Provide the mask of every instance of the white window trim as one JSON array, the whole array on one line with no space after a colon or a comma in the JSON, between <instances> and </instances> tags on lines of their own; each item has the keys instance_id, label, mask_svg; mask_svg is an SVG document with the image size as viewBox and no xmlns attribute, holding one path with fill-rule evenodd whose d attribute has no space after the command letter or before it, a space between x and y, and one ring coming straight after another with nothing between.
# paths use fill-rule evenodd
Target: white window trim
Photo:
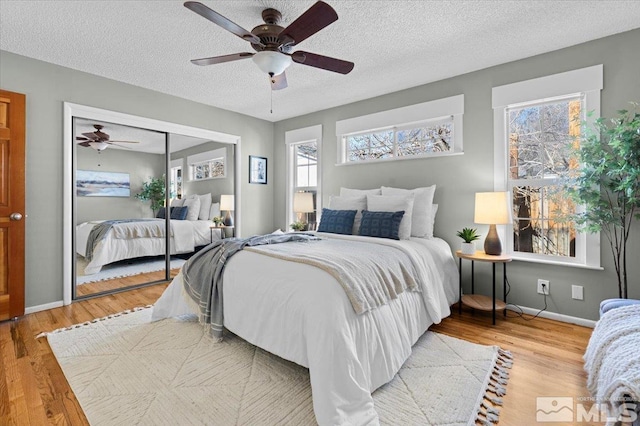
<instances>
[{"instance_id":1,"label":"white window trim","mask_svg":"<svg viewBox=\"0 0 640 426\"><path fill-rule=\"evenodd\" d=\"M603 86L603 64L538 78L492 88L492 106L494 110L494 191L507 191L507 181L508 159L505 143L507 135L507 124L505 120L505 111L507 107L529 102L538 101L583 93L585 111L593 111L593 115L587 118L591 123L600 116L600 99ZM600 265L600 233L578 233L576 237L576 255L574 259L561 259L557 257L526 253L513 252L513 234L507 231L511 226L500 226L498 232L502 241L506 242L506 252L515 259L532 262L578 267L592 269L602 269Z\"/></svg>"},{"instance_id":2,"label":"white window trim","mask_svg":"<svg viewBox=\"0 0 640 426\"><path fill-rule=\"evenodd\" d=\"M293 157L294 153L294 145L309 142L316 142L318 159L317 164L317 192L316 196L317 210L317 221L319 223L322 207L322 125L316 125L285 132L286 156L286 165L287 169L286 184L286 222L287 226L297 220L293 215L293 195L292 190L294 179Z\"/></svg>"},{"instance_id":3,"label":"white window trim","mask_svg":"<svg viewBox=\"0 0 640 426\"><path fill-rule=\"evenodd\" d=\"M407 106L343 120L336 121L336 134L338 146L338 161L337 166L363 164L385 161L396 161L456 155L463 155L463 128L464 94ZM373 132L379 130L404 127L412 123L424 123L448 118L453 116L453 149L448 152L440 152L429 154L360 161L347 161L346 155L345 136L351 134Z\"/></svg>"},{"instance_id":4,"label":"white window trim","mask_svg":"<svg viewBox=\"0 0 640 426\"><path fill-rule=\"evenodd\" d=\"M226 178L227 174L227 152L226 148L219 148L217 149L208 151L192 155L187 157L187 161L189 177L189 181L194 182L203 181L213 179L217 179ZM194 179L193 172L193 166L197 164L208 162L215 160L221 158L222 158L224 163L224 172L222 176L211 177L202 179Z\"/></svg>"}]
</instances>

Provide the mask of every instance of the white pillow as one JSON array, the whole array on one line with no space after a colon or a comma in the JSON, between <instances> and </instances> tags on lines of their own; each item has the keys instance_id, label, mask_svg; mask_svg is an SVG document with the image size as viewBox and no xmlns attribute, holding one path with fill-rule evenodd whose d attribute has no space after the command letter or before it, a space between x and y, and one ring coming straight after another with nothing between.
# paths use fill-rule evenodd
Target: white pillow
<instances>
[{"instance_id":1,"label":"white pillow","mask_svg":"<svg viewBox=\"0 0 640 426\"><path fill-rule=\"evenodd\" d=\"M356 214L353 226L352 234L356 235L358 234L362 217L362 210L367 209L367 200L365 195L353 197L339 196L334 196L330 196L329 209L336 210L356 210Z\"/></svg>"},{"instance_id":2,"label":"white pillow","mask_svg":"<svg viewBox=\"0 0 640 426\"><path fill-rule=\"evenodd\" d=\"M186 219L192 221L198 220L200 209L200 199L198 195L194 194L187 197L184 202L183 206L188 207L188 211Z\"/></svg>"},{"instance_id":3,"label":"white pillow","mask_svg":"<svg viewBox=\"0 0 640 426\"><path fill-rule=\"evenodd\" d=\"M211 193L206 193L208 194L199 195L200 203L200 207L198 216L198 220L209 220L210 213L210 209L212 201Z\"/></svg>"},{"instance_id":4,"label":"white pillow","mask_svg":"<svg viewBox=\"0 0 640 426\"><path fill-rule=\"evenodd\" d=\"M221 217L220 204L219 202L215 203L212 203L210 207L210 211L209 220L213 220L214 217Z\"/></svg>"},{"instance_id":5,"label":"white pillow","mask_svg":"<svg viewBox=\"0 0 640 426\"><path fill-rule=\"evenodd\" d=\"M438 204L433 204L432 213L432 219L431 223L432 229L434 228L436 215L438 210Z\"/></svg>"},{"instance_id":6,"label":"white pillow","mask_svg":"<svg viewBox=\"0 0 640 426\"><path fill-rule=\"evenodd\" d=\"M184 204L185 199L173 199L171 202L170 206L173 207L182 207Z\"/></svg>"},{"instance_id":7,"label":"white pillow","mask_svg":"<svg viewBox=\"0 0 640 426\"><path fill-rule=\"evenodd\" d=\"M436 184L429 187L418 188L410 190L397 188L385 187L381 187L383 196L401 196L414 195L414 202L412 214L411 236L433 238L432 209L434 195L436 188Z\"/></svg>"},{"instance_id":8,"label":"white pillow","mask_svg":"<svg viewBox=\"0 0 640 426\"><path fill-rule=\"evenodd\" d=\"M363 190L357 189L353 189L341 187L340 192L340 197L354 197L370 195L382 195L380 188L376 189Z\"/></svg>"},{"instance_id":9,"label":"white pillow","mask_svg":"<svg viewBox=\"0 0 640 426\"><path fill-rule=\"evenodd\" d=\"M405 212L402 219L399 230L399 239L402 240L410 239L411 233L412 213L414 201L414 195L396 196L387 196L367 195L367 211L390 212L403 211Z\"/></svg>"}]
</instances>

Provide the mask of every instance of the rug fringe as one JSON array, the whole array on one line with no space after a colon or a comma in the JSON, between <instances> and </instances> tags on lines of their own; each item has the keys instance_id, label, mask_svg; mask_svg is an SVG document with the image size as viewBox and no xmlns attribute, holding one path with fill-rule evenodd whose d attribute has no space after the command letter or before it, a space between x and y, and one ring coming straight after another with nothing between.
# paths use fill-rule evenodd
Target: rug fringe
<instances>
[{"instance_id":1,"label":"rug fringe","mask_svg":"<svg viewBox=\"0 0 640 426\"><path fill-rule=\"evenodd\" d=\"M503 402L502 398L506 393L506 387L509 377L508 369L512 368L513 362L513 357L512 352L498 348L494 361L494 365L486 382L485 392L481 403L476 415L475 422L483 426L492 426L499 421L500 410L497 406L502 406Z\"/></svg>"},{"instance_id":2,"label":"rug fringe","mask_svg":"<svg viewBox=\"0 0 640 426\"><path fill-rule=\"evenodd\" d=\"M52 331L47 332L43 332L37 335L36 339L47 336L51 334L55 334L83 327L102 321L118 317L151 308L154 306L152 305L147 305L145 306L135 307L131 309L108 315L104 317L94 319L90 321L86 321L82 323L76 324L66 327L59 328Z\"/></svg>"}]
</instances>

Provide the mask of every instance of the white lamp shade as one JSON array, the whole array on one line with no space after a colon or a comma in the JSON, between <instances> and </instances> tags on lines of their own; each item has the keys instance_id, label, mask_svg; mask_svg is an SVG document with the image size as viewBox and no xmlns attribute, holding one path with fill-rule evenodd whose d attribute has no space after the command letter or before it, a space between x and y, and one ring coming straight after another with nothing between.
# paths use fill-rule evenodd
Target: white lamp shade
<instances>
[{"instance_id":1,"label":"white lamp shade","mask_svg":"<svg viewBox=\"0 0 640 426\"><path fill-rule=\"evenodd\" d=\"M298 192L294 194L293 204L293 208L294 212L299 213L308 213L314 211L313 204L313 194L309 192Z\"/></svg>"},{"instance_id":2,"label":"white lamp shade","mask_svg":"<svg viewBox=\"0 0 640 426\"><path fill-rule=\"evenodd\" d=\"M482 192L475 194L475 209L474 222L478 224L508 224L512 222L511 210L509 200L509 192Z\"/></svg>"},{"instance_id":3,"label":"white lamp shade","mask_svg":"<svg viewBox=\"0 0 640 426\"><path fill-rule=\"evenodd\" d=\"M233 211L235 202L234 199L234 195L221 195L220 200L220 210L223 211Z\"/></svg>"},{"instance_id":4,"label":"white lamp shade","mask_svg":"<svg viewBox=\"0 0 640 426\"><path fill-rule=\"evenodd\" d=\"M105 142L91 141L93 142L89 142L89 145L94 149L98 151L101 151L106 149L106 148L110 145Z\"/></svg>"},{"instance_id":5,"label":"white lamp shade","mask_svg":"<svg viewBox=\"0 0 640 426\"><path fill-rule=\"evenodd\" d=\"M268 51L261 51L254 54L252 58L254 62L265 73L274 75L275 76L280 74L285 71L288 66L291 65L292 61L291 57L280 52Z\"/></svg>"}]
</instances>

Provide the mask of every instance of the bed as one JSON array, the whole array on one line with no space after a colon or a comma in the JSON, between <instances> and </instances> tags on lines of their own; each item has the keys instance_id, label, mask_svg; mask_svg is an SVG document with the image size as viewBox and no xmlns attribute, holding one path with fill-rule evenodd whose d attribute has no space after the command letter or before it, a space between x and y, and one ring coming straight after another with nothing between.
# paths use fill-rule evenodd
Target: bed
<instances>
[{"instance_id":1,"label":"bed","mask_svg":"<svg viewBox=\"0 0 640 426\"><path fill-rule=\"evenodd\" d=\"M97 274L104 265L121 260L139 257L164 255L166 251L165 230L165 220L150 218L145 220L127 221L121 221L113 225L105 234L103 238L96 242L91 253L87 253L87 241L94 227L103 225L106 221L96 221L84 222L76 227L76 253L90 261L84 271L84 275ZM208 220L171 220L170 254L192 253L196 247L208 244L213 240L220 239L220 230L211 230L212 221Z\"/></svg>"},{"instance_id":2,"label":"bed","mask_svg":"<svg viewBox=\"0 0 640 426\"><path fill-rule=\"evenodd\" d=\"M320 425L355 425L376 424L378 419L370 392L391 380L410 354L412 346L428 327L450 314L449 306L457 301L458 272L448 244L440 238L413 238L403 241L348 235L343 236L318 233L322 237L396 248L411 253L423 274L420 292L407 290L388 303L360 315L356 314L345 292L332 275L317 267L305 263L293 262L261 253L270 247L240 251L229 260L224 271L224 324L227 329L249 342L283 358L309 368L316 419ZM153 320L170 317L197 313L197 309L184 291L181 271L154 306Z\"/></svg>"},{"instance_id":3,"label":"bed","mask_svg":"<svg viewBox=\"0 0 640 426\"><path fill-rule=\"evenodd\" d=\"M278 243L295 238L284 235L281 240L267 236L211 244L189 260L153 307L152 319L157 320L194 313L201 319L211 319L205 327L213 337L220 337L225 329L253 344L287 360L309 368L315 417L320 425L374 425L379 423L371 393L391 380L410 355L414 344L427 329L450 314L450 306L458 300L458 271L451 249L445 241L432 235L437 205L433 204L434 186L410 190L384 187L368 190L341 188L340 196L331 196L328 208L323 208L318 232L309 233L320 241ZM208 315L209 308L217 305L218 315ZM194 293L194 283L205 290ZM239 251L237 244L250 245ZM350 286L358 281L357 292ZM203 303L203 295L210 297Z\"/></svg>"}]
</instances>

